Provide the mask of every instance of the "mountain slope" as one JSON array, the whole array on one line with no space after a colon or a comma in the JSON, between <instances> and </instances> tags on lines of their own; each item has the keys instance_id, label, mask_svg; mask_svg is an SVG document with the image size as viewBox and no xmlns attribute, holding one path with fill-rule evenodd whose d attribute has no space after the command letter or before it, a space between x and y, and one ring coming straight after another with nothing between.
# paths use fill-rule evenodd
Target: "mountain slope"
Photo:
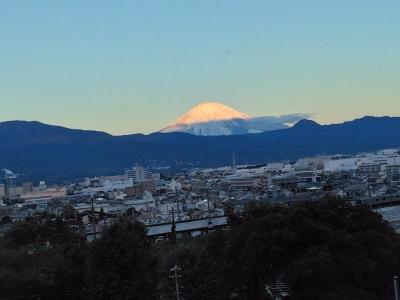
<instances>
[{"instance_id":1,"label":"mountain slope","mask_svg":"<svg viewBox=\"0 0 400 300\"><path fill-rule=\"evenodd\" d=\"M291 128L255 134L224 136L198 136L182 133L157 133L146 135L111 136L105 133L70 129L33 122L8 122L0 123L0 169L6 168L35 179L52 179L57 182L62 179L118 172L137 163L147 166L163 166L168 165L174 168L181 168L197 166L206 167L229 165L234 150L239 163L262 163L279 160L292 160L301 157L320 154L355 153L365 151L374 151L379 149L400 147L400 118L380 117L366 117L361 119L334 125L320 125L312 121L306 120L301 121Z\"/></svg>"},{"instance_id":2,"label":"mountain slope","mask_svg":"<svg viewBox=\"0 0 400 300\"><path fill-rule=\"evenodd\" d=\"M0 122L0 143L3 150L21 147L28 145L40 144L59 143L86 142L100 140L102 141L113 137L105 132L94 131L75 129L71 129L59 126L49 125L34 121L9 121L7 122Z\"/></svg>"},{"instance_id":3,"label":"mountain slope","mask_svg":"<svg viewBox=\"0 0 400 300\"><path fill-rule=\"evenodd\" d=\"M250 116L235 110L227 106L220 103L214 102L205 102L196 106L177 120L175 123L178 124L190 124L203 123L213 121L218 121L238 119L243 119L245 120L250 118Z\"/></svg>"},{"instance_id":4,"label":"mountain slope","mask_svg":"<svg viewBox=\"0 0 400 300\"><path fill-rule=\"evenodd\" d=\"M222 104L215 102L206 102L198 105L182 116L172 124L161 130L161 132L167 133L172 132L183 132L198 135L210 136L235 134L240 127L240 121L251 119L248 115L235 110Z\"/></svg>"},{"instance_id":5,"label":"mountain slope","mask_svg":"<svg viewBox=\"0 0 400 300\"><path fill-rule=\"evenodd\" d=\"M177 132L182 132L196 135L207 136L230 135L235 135L251 133L256 133L273 130L288 128L288 123L294 123L303 118L309 117L308 115L300 114L285 115L277 117L274 116L253 118L246 114L240 112L220 103L214 102L206 102L198 105L182 116L172 124L159 131L164 133Z\"/></svg>"}]
</instances>

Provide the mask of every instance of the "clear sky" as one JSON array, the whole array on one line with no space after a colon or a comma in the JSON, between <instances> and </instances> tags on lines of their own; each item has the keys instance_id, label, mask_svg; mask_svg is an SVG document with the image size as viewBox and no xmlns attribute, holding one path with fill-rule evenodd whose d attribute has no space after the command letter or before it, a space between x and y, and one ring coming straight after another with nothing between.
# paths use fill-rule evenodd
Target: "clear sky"
<instances>
[{"instance_id":1,"label":"clear sky","mask_svg":"<svg viewBox=\"0 0 400 300\"><path fill-rule=\"evenodd\" d=\"M277 115L291 113L312 113L317 121L324 123L338 122L365 115L400 115L400 0L394 0L272 0L226 0L182 0L102 1L98 0L32 1L0 0L0 121L20 119L34 120L76 128L104 130L115 134L157 131L198 103L207 100L219 101L253 116Z\"/></svg>"}]
</instances>

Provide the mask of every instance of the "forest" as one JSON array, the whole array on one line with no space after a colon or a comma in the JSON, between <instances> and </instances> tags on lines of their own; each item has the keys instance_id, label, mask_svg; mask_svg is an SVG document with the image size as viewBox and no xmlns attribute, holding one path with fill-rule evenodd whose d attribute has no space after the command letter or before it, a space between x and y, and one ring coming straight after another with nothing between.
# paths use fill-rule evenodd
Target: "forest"
<instances>
[{"instance_id":1,"label":"forest","mask_svg":"<svg viewBox=\"0 0 400 300\"><path fill-rule=\"evenodd\" d=\"M271 299L265 288L269 282L281 281L289 288L290 299L352 300L393 299L393 275L400 275L400 237L379 215L364 206L353 206L343 201L327 200L287 207L271 206L266 204L249 203L240 214L227 205L226 212L229 218L229 227L196 237L186 237L178 240L173 234L168 241L155 241L147 237L145 226L126 216L120 217L104 231L102 237L90 242L73 232L62 218L44 214L37 215L24 222L14 224L0 239L0 299L8 300L27 299L122 299L184 299L188 300L213 299Z\"/></svg>"}]
</instances>

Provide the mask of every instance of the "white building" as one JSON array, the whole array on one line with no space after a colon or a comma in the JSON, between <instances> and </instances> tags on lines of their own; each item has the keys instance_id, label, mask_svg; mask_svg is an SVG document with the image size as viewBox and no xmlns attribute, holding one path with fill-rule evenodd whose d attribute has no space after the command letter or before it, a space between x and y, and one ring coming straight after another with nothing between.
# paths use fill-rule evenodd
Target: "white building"
<instances>
[{"instance_id":1,"label":"white building","mask_svg":"<svg viewBox=\"0 0 400 300\"><path fill-rule=\"evenodd\" d=\"M128 178L132 178L135 183L138 182L153 181L159 180L159 174L154 174L151 172L145 169L141 166L138 166L134 167L130 170L126 171L126 175Z\"/></svg>"},{"instance_id":2,"label":"white building","mask_svg":"<svg viewBox=\"0 0 400 300\"><path fill-rule=\"evenodd\" d=\"M334 172L347 171L356 170L357 168L357 163L358 159L356 158L338 158L340 159L333 158L333 159L325 161L324 164L324 170L327 172Z\"/></svg>"},{"instance_id":3,"label":"white building","mask_svg":"<svg viewBox=\"0 0 400 300\"><path fill-rule=\"evenodd\" d=\"M132 187L134 184L134 182L132 178L128 178L120 176L118 177L113 178L109 177L103 178L100 181L104 191L107 192L115 190L123 190L128 187Z\"/></svg>"},{"instance_id":4,"label":"white building","mask_svg":"<svg viewBox=\"0 0 400 300\"><path fill-rule=\"evenodd\" d=\"M170 182L165 185L165 188L169 190L176 191L180 191L182 188L182 184L178 181L174 179L173 178Z\"/></svg>"},{"instance_id":5,"label":"white building","mask_svg":"<svg viewBox=\"0 0 400 300\"><path fill-rule=\"evenodd\" d=\"M347 171L362 169L368 169L370 165L372 169L373 168L381 168L381 170L385 170L385 166L391 166L400 165L400 155L398 150L388 149L390 150L383 150L376 153L370 153L356 156L352 157L344 156L334 156L324 162L324 170L328 172Z\"/></svg>"},{"instance_id":6,"label":"white building","mask_svg":"<svg viewBox=\"0 0 400 300\"><path fill-rule=\"evenodd\" d=\"M279 162L276 162L272 163L268 163L266 167L266 171L268 172L272 172L281 171L284 169L284 163Z\"/></svg>"}]
</instances>

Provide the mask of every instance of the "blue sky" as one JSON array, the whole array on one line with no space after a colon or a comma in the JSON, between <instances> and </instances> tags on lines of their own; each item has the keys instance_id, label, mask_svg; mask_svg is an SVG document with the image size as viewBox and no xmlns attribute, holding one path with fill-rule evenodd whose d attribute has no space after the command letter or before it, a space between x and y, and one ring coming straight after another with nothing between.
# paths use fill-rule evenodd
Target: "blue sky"
<instances>
[{"instance_id":1,"label":"blue sky","mask_svg":"<svg viewBox=\"0 0 400 300\"><path fill-rule=\"evenodd\" d=\"M208 100L218 101L254 116L276 115L292 113L312 113L317 121L324 123L340 122L365 115L400 115L400 1L337 0L223 1L157 0L141 1L27 1L1 0L0 8L0 121L20 119L34 120L76 128L95 129L115 133L152 132L165 126L196 104Z\"/></svg>"}]
</instances>

